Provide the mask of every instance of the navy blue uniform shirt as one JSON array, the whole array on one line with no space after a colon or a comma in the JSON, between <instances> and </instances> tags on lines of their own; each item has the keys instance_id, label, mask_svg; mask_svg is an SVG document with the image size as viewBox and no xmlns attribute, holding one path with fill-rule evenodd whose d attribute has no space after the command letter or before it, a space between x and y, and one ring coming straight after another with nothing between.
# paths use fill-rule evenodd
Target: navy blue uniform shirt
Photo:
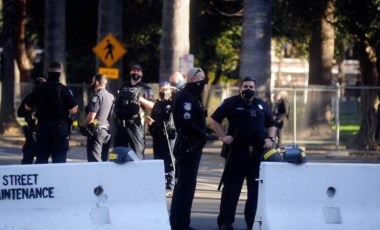
<instances>
[{"instance_id":1,"label":"navy blue uniform shirt","mask_svg":"<svg viewBox=\"0 0 380 230\"><path fill-rule=\"evenodd\" d=\"M62 121L66 121L69 116L69 110L78 104L77 103L72 94L69 88L62 84L58 82L48 80L47 82L38 86L34 88L29 98L27 99L26 104L30 107L36 107L36 116L39 122L43 122L47 120Z\"/></svg>"},{"instance_id":2,"label":"navy blue uniform shirt","mask_svg":"<svg viewBox=\"0 0 380 230\"><path fill-rule=\"evenodd\" d=\"M173 104L173 116L176 129L178 132L178 134L188 135L200 139L205 139L206 135L206 124L205 120L206 114L203 105L199 99L199 96L194 95L185 88L177 93L175 96Z\"/></svg>"},{"instance_id":3,"label":"navy blue uniform shirt","mask_svg":"<svg viewBox=\"0 0 380 230\"><path fill-rule=\"evenodd\" d=\"M248 104L240 95L236 95L231 97L224 100L222 104L218 107L211 117L217 122L221 124L224 118L227 118L229 125L228 129L227 134L233 136L235 135L236 130L238 130L237 136L235 140L239 143L257 146L262 146L267 135L266 129L270 127L274 126L275 123L272 115L271 108L263 101L255 97L252 102Z\"/></svg>"}]
</instances>

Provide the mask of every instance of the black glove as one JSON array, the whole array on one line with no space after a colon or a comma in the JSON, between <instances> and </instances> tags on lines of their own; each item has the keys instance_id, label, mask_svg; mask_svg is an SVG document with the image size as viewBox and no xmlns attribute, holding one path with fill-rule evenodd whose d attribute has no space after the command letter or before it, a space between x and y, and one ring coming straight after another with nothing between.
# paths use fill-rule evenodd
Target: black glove
<instances>
[{"instance_id":1,"label":"black glove","mask_svg":"<svg viewBox=\"0 0 380 230\"><path fill-rule=\"evenodd\" d=\"M212 142L214 142L215 141L220 139L215 135L210 134L206 134L206 140Z\"/></svg>"}]
</instances>

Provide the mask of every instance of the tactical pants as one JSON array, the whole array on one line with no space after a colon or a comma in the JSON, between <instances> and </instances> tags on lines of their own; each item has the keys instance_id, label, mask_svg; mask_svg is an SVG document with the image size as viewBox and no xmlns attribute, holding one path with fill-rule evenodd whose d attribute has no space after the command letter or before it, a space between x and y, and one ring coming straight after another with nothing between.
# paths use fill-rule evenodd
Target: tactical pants
<instances>
[{"instance_id":1,"label":"tactical pants","mask_svg":"<svg viewBox=\"0 0 380 230\"><path fill-rule=\"evenodd\" d=\"M23 156L22 161L21 159L21 164L33 164L34 159L36 155L36 127L24 126L23 125L23 130L25 138L25 142L22 148Z\"/></svg>"},{"instance_id":2,"label":"tactical pants","mask_svg":"<svg viewBox=\"0 0 380 230\"><path fill-rule=\"evenodd\" d=\"M108 159L108 154L109 152L111 135L109 130L104 128L98 128L94 135L90 137L87 137L87 158L88 162L96 162L107 161Z\"/></svg>"},{"instance_id":3,"label":"tactical pants","mask_svg":"<svg viewBox=\"0 0 380 230\"><path fill-rule=\"evenodd\" d=\"M170 153L172 148L173 150L174 140L169 140L169 143L163 131L162 134L157 134L153 136L153 153L154 159L160 159L164 161L165 172L166 184L166 188L171 190L174 186L174 170L171 153Z\"/></svg>"},{"instance_id":4,"label":"tactical pants","mask_svg":"<svg viewBox=\"0 0 380 230\"><path fill-rule=\"evenodd\" d=\"M172 230L179 230L188 229L190 222L191 210L196 187L198 171L202 153L202 147L200 150L199 147L196 151L187 153L188 154L175 153L176 159L176 182L173 193L170 214L170 222ZM177 151L176 145L173 151ZM175 145L181 144L177 141Z\"/></svg>"},{"instance_id":5,"label":"tactical pants","mask_svg":"<svg viewBox=\"0 0 380 230\"><path fill-rule=\"evenodd\" d=\"M251 229L253 225L257 207L258 191L258 181L255 179L259 177L259 172L260 160L259 155L261 150L256 150L250 151L249 147L245 145L239 145L237 144L233 146L227 161L224 171L222 195L221 196L220 212L217 219L218 225L233 224L235 220L235 215L238 202L242 187L245 179L247 180L247 199L245 203L245 211L244 209L245 220L248 228Z\"/></svg>"},{"instance_id":6,"label":"tactical pants","mask_svg":"<svg viewBox=\"0 0 380 230\"><path fill-rule=\"evenodd\" d=\"M70 127L67 122L53 121L45 121L40 123L37 129L37 143L36 164L48 163L50 155L52 159L52 163L65 163L67 158L67 152L69 148L69 139Z\"/></svg>"},{"instance_id":7,"label":"tactical pants","mask_svg":"<svg viewBox=\"0 0 380 230\"><path fill-rule=\"evenodd\" d=\"M145 141L145 134L144 127L142 124L138 124L132 123L134 124L127 124L124 126L120 125L116 127L116 131L114 139L114 147L127 147L132 149L137 155L140 159L144 159Z\"/></svg>"}]
</instances>

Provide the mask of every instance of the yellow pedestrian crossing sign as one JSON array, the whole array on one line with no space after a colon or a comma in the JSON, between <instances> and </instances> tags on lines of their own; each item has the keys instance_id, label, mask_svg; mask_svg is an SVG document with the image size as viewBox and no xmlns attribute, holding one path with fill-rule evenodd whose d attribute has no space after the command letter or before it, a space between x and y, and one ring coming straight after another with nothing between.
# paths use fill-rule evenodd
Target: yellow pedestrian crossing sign
<instances>
[{"instance_id":1,"label":"yellow pedestrian crossing sign","mask_svg":"<svg viewBox=\"0 0 380 230\"><path fill-rule=\"evenodd\" d=\"M107 67L111 67L113 65L127 52L120 42L110 33L101 40L93 49L93 51L99 58Z\"/></svg>"}]
</instances>

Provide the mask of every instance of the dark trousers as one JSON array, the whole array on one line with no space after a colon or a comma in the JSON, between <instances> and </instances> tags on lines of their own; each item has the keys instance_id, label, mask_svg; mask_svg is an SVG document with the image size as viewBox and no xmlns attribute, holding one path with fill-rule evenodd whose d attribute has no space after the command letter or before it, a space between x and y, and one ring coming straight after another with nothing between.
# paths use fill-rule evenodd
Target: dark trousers
<instances>
[{"instance_id":1,"label":"dark trousers","mask_svg":"<svg viewBox=\"0 0 380 230\"><path fill-rule=\"evenodd\" d=\"M141 124L127 124L124 126L120 125L116 127L116 131L114 139L114 147L127 147L132 149L137 155L140 159L144 159L145 141L145 135L144 126Z\"/></svg>"},{"instance_id":2,"label":"dark trousers","mask_svg":"<svg viewBox=\"0 0 380 230\"><path fill-rule=\"evenodd\" d=\"M174 186L174 169L171 155L170 151L171 152L173 148L174 140L168 140L165 135L163 131L162 134L155 134L153 137L153 153L154 159L159 159L164 161L165 174L166 182L166 188L171 190Z\"/></svg>"},{"instance_id":3,"label":"dark trousers","mask_svg":"<svg viewBox=\"0 0 380 230\"><path fill-rule=\"evenodd\" d=\"M111 135L109 129L99 128L94 134L93 136L89 137L87 137L87 158L88 162L96 162L107 161L108 159L108 154L109 152Z\"/></svg>"},{"instance_id":4,"label":"dark trousers","mask_svg":"<svg viewBox=\"0 0 380 230\"><path fill-rule=\"evenodd\" d=\"M36 155L36 127L26 126L22 126L25 138L25 142L22 148L23 156L22 161L21 159L21 164L33 164L34 159Z\"/></svg>"},{"instance_id":5,"label":"dark trousers","mask_svg":"<svg viewBox=\"0 0 380 230\"><path fill-rule=\"evenodd\" d=\"M172 230L187 230L190 224L191 210L196 187L197 178L198 170L201 158L202 153L202 149L182 155L181 153L174 153L176 160L176 182L173 193L170 214L170 222ZM176 145L178 144L176 141Z\"/></svg>"},{"instance_id":6,"label":"dark trousers","mask_svg":"<svg viewBox=\"0 0 380 230\"><path fill-rule=\"evenodd\" d=\"M258 193L258 183L255 179L259 177L259 170L260 162L259 154L261 150L251 152L248 146L236 145L236 147L232 146L231 154L226 165L224 173L222 194L221 198L220 211L217 221L219 226L225 224L233 224L235 220L235 215L238 202L242 187L245 179L247 180L247 199L245 203L245 211L244 209L245 220L248 228L252 228L253 225L257 207Z\"/></svg>"},{"instance_id":7,"label":"dark trousers","mask_svg":"<svg viewBox=\"0 0 380 230\"><path fill-rule=\"evenodd\" d=\"M69 139L70 127L67 122L51 121L45 121L38 125L37 132L37 143L36 164L48 163L50 155L52 159L52 163L65 163L67 158L67 152L69 149Z\"/></svg>"}]
</instances>

